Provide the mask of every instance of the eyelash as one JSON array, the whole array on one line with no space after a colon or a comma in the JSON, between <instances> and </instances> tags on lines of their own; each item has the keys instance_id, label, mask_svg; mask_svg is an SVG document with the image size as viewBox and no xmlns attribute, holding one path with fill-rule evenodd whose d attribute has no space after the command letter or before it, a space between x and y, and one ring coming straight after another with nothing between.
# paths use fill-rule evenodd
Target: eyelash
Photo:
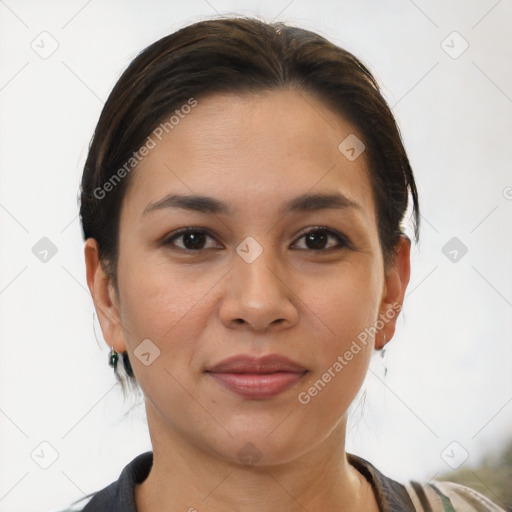
<instances>
[{"instance_id":1,"label":"eyelash","mask_svg":"<svg viewBox=\"0 0 512 512\"><path fill-rule=\"evenodd\" d=\"M329 247L325 249L300 249L298 250L320 253L335 250L340 250L346 248L351 248L351 244L347 237L336 231L323 226L319 226L312 228L300 235L292 245L296 244L296 241L303 239L306 236L313 233L321 233L336 239L339 245L333 247ZM174 233L163 241L161 245L168 246L174 245L174 241L187 234L194 233L204 234L215 240L215 237L207 230L200 228L184 228ZM188 249L183 247L173 246L178 249L185 252L194 253L198 253L207 249Z\"/></svg>"}]
</instances>

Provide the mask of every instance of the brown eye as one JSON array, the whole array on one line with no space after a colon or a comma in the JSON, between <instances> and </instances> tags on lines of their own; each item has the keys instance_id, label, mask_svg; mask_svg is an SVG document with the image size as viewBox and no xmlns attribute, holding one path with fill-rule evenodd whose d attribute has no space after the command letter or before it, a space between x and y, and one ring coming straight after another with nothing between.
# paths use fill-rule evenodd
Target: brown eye
<instances>
[{"instance_id":1,"label":"brown eye","mask_svg":"<svg viewBox=\"0 0 512 512\"><path fill-rule=\"evenodd\" d=\"M304 240L305 248L300 250L306 250L321 251L331 249L340 249L348 246L347 240L340 234L332 230L324 228L317 228L302 235L298 240ZM296 249L296 242L294 246Z\"/></svg>"},{"instance_id":2,"label":"brown eye","mask_svg":"<svg viewBox=\"0 0 512 512\"><path fill-rule=\"evenodd\" d=\"M196 229L186 229L174 234L163 243L165 245L173 245L180 249L194 251L204 250L205 248L218 248L218 245L214 238L205 231ZM207 247L208 239L214 240L214 245ZM179 241L182 243L177 243Z\"/></svg>"}]
</instances>

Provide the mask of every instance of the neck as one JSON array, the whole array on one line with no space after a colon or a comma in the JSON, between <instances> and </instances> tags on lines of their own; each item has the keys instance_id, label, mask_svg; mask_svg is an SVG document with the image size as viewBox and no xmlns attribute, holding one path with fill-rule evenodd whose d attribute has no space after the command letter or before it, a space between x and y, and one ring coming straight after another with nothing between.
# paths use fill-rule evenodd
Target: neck
<instances>
[{"instance_id":1,"label":"neck","mask_svg":"<svg viewBox=\"0 0 512 512\"><path fill-rule=\"evenodd\" d=\"M212 512L230 511L251 512L266 510L286 510L290 512L301 512L305 510L342 511L362 509L370 511L378 509L370 484L348 463L345 450L346 416L327 438L313 449L295 460L281 464L249 466L223 459L188 442L164 426L155 411L148 404L147 411L153 449L153 466L147 479L135 488L135 496L138 512L148 512L154 510L201 512L205 510Z\"/></svg>"}]
</instances>

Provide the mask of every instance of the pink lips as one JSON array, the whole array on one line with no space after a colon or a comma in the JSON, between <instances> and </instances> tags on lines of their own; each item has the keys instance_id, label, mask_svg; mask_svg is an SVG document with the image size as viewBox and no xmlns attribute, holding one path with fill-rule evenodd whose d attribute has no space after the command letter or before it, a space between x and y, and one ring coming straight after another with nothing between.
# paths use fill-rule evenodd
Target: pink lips
<instances>
[{"instance_id":1,"label":"pink lips","mask_svg":"<svg viewBox=\"0 0 512 512\"><path fill-rule=\"evenodd\" d=\"M208 369L207 373L226 388L244 398L258 400L271 398L283 392L301 379L308 371L284 356L270 355L259 358L250 356L241 355L228 358Z\"/></svg>"}]
</instances>

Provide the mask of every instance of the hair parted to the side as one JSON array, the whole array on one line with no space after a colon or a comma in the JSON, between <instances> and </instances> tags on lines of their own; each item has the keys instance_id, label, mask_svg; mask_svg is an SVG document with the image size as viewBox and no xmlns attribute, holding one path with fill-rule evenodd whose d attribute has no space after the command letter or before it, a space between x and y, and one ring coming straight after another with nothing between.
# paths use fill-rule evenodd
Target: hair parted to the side
<instances>
[{"instance_id":1,"label":"hair parted to the side","mask_svg":"<svg viewBox=\"0 0 512 512\"><path fill-rule=\"evenodd\" d=\"M192 99L200 104L201 99L216 93L257 93L279 89L294 89L312 94L336 113L351 122L359 131L366 147L377 213L380 242L386 266L393 261L394 249L402 232L402 222L411 197L415 239L419 236L419 205L414 176L393 115L371 73L355 56L313 32L281 23L268 23L252 18L236 17L202 21L185 27L151 44L134 59L117 82L105 104L91 142L83 173L80 194L80 215L84 239L93 237L98 243L102 265L118 293L117 272L120 209L131 175L126 163L136 168L135 154L158 125ZM135 381L134 375L116 376L122 381L124 377Z\"/></svg>"}]
</instances>

